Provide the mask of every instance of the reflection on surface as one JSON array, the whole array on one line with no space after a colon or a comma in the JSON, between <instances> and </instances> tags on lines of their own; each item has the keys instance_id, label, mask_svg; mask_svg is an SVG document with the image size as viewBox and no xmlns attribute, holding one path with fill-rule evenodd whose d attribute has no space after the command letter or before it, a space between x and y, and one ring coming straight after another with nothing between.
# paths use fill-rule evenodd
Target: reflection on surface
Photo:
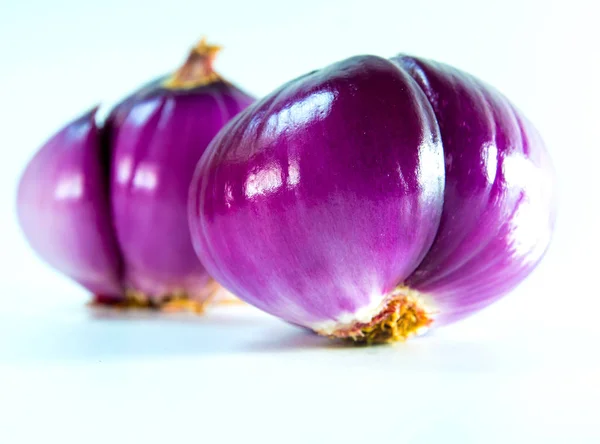
<instances>
[{"instance_id":1,"label":"reflection on surface","mask_svg":"<svg viewBox=\"0 0 600 444\"><path fill-rule=\"evenodd\" d=\"M264 136L275 139L282 132L289 131L326 117L330 111L335 95L332 91L319 91L311 94L274 114L268 119ZM276 162L270 162L249 174L244 184L244 193L247 198L276 192L285 182L288 188L296 186L300 181L300 170L297 158L288 159L287 165ZM226 205L231 206L230 189L226 187Z\"/></svg>"},{"instance_id":2,"label":"reflection on surface","mask_svg":"<svg viewBox=\"0 0 600 444\"><path fill-rule=\"evenodd\" d=\"M278 191L283 184L282 169L277 163L271 161L268 165L254 173L249 174L244 185L244 193L247 198L251 198L258 195L265 195ZM299 183L300 179L300 173L297 160L289 160L287 168L287 177L286 181L287 187L291 189ZM226 183L225 188L225 203L229 208L233 199L231 185Z\"/></svg>"},{"instance_id":3,"label":"reflection on surface","mask_svg":"<svg viewBox=\"0 0 600 444\"><path fill-rule=\"evenodd\" d=\"M134 188L141 189L151 190L155 189L158 181L157 179L156 168L153 166L141 164L137 168L133 180L133 184Z\"/></svg>"},{"instance_id":4,"label":"reflection on surface","mask_svg":"<svg viewBox=\"0 0 600 444\"><path fill-rule=\"evenodd\" d=\"M290 188L298 184L300 180L300 173L297 159L289 162L288 167L288 172L287 183Z\"/></svg>"},{"instance_id":5,"label":"reflection on surface","mask_svg":"<svg viewBox=\"0 0 600 444\"><path fill-rule=\"evenodd\" d=\"M66 139L67 143L72 143L73 141L77 141L81 140L82 141L90 135L91 124L90 122L86 122L81 124L76 124L70 125L67 129L66 135Z\"/></svg>"},{"instance_id":6,"label":"reflection on surface","mask_svg":"<svg viewBox=\"0 0 600 444\"><path fill-rule=\"evenodd\" d=\"M486 143L482 148L482 156L481 161L484 163L487 181L489 185L493 184L495 180L496 176L498 159L498 151L497 146L493 143Z\"/></svg>"},{"instance_id":7,"label":"reflection on surface","mask_svg":"<svg viewBox=\"0 0 600 444\"><path fill-rule=\"evenodd\" d=\"M422 141L418 149L419 163L419 167L416 172L416 178L409 169L403 169L401 164L397 170L405 192L409 192L415 184L414 179L418 181L418 186L422 193L422 202L435 200L443 186L443 178L445 177L444 160L443 153L440 140L434 140L430 137Z\"/></svg>"},{"instance_id":8,"label":"reflection on surface","mask_svg":"<svg viewBox=\"0 0 600 444\"><path fill-rule=\"evenodd\" d=\"M161 102L157 100L138 104L134 107L132 109L127 119L131 119L134 125L140 125L145 124L148 118L156 111L159 106Z\"/></svg>"},{"instance_id":9,"label":"reflection on surface","mask_svg":"<svg viewBox=\"0 0 600 444\"><path fill-rule=\"evenodd\" d=\"M263 195L277 190L282 185L281 171L280 167L275 163L271 163L255 173L250 174L246 180L245 185L245 193L246 197L251 198L257 195Z\"/></svg>"},{"instance_id":10,"label":"reflection on surface","mask_svg":"<svg viewBox=\"0 0 600 444\"><path fill-rule=\"evenodd\" d=\"M131 175L132 169L132 160L128 157L123 157L119 162L117 168L117 183L124 184L128 182Z\"/></svg>"},{"instance_id":11,"label":"reflection on surface","mask_svg":"<svg viewBox=\"0 0 600 444\"><path fill-rule=\"evenodd\" d=\"M331 108L332 103L335 97L333 92L329 91L321 91L312 94L275 114L270 117L267 123L267 133L276 135L284 131L299 125L305 124L314 119L321 119L327 116Z\"/></svg>"},{"instance_id":12,"label":"reflection on surface","mask_svg":"<svg viewBox=\"0 0 600 444\"><path fill-rule=\"evenodd\" d=\"M546 248L551 236L551 223L548 212L553 189L551 179L546 173L541 170L529 159L521 154L508 156L503 163L504 176L508 186L517 190L523 190L522 199L514 216L511 221L510 241L517 255L527 255L531 261L537 260Z\"/></svg>"},{"instance_id":13,"label":"reflection on surface","mask_svg":"<svg viewBox=\"0 0 600 444\"><path fill-rule=\"evenodd\" d=\"M61 200L76 199L82 196L83 190L83 175L79 173L66 176L59 181L54 191L54 196L56 200Z\"/></svg>"},{"instance_id":14,"label":"reflection on surface","mask_svg":"<svg viewBox=\"0 0 600 444\"><path fill-rule=\"evenodd\" d=\"M520 154L514 154L505 158L502 167L505 180L508 186L527 190L528 194L537 194L539 195L543 180L541 172L537 166L533 164L531 160Z\"/></svg>"}]
</instances>

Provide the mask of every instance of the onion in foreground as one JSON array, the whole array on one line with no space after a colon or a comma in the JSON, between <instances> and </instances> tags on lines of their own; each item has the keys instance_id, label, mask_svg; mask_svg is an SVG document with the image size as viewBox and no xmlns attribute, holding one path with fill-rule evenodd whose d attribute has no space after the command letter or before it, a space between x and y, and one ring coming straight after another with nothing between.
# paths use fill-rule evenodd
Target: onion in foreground
<instances>
[{"instance_id":1,"label":"onion in foreground","mask_svg":"<svg viewBox=\"0 0 600 444\"><path fill-rule=\"evenodd\" d=\"M96 302L129 306L199 309L218 287L196 257L191 242L187 218L187 196L196 163L215 134L234 116L254 99L219 76L211 66L219 48L202 41L192 51L180 69L145 86L114 107L101 128L96 125L96 108L70 123L46 143L27 166L19 185L17 209L20 225L31 246L44 260L94 293Z\"/></svg>"},{"instance_id":2,"label":"onion in foreground","mask_svg":"<svg viewBox=\"0 0 600 444\"><path fill-rule=\"evenodd\" d=\"M388 60L373 56L358 56L334 64L291 81L238 115L217 135L198 163L190 192L189 215L194 247L210 274L240 298L273 315L328 336L370 343L400 340L430 327L455 321L485 307L512 289L534 269L549 245L555 218L555 195L552 167L542 142L534 127L496 90L462 71L439 63L401 55Z\"/></svg>"}]
</instances>

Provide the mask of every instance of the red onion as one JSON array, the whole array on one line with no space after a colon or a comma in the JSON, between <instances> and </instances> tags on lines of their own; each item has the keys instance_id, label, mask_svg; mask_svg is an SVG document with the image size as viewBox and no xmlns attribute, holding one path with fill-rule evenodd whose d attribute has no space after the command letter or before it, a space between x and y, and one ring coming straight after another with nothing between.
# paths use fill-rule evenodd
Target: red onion
<instances>
[{"instance_id":1,"label":"red onion","mask_svg":"<svg viewBox=\"0 0 600 444\"><path fill-rule=\"evenodd\" d=\"M44 260L94 293L98 302L157 306L167 302L169 307L186 306L197 309L215 289L214 282L196 257L191 242L187 218L187 195L195 165L212 138L226 122L252 102L253 98L220 77L211 67L219 47L208 45L204 40L192 50L188 59L177 72L154 81L128 97L111 111L103 127L98 129L95 120L95 109L67 125L43 146L27 167L21 180L18 195L18 215L21 226L30 244Z\"/></svg>"},{"instance_id":2,"label":"red onion","mask_svg":"<svg viewBox=\"0 0 600 444\"><path fill-rule=\"evenodd\" d=\"M532 271L548 247L555 219L553 173L548 156L536 130L498 91L462 71L434 62L402 55L389 60L373 56L354 57L293 80L239 114L214 139L197 166L190 193L190 223L195 249L210 274L238 297L275 316L329 336L367 342L386 342L405 338L429 327L449 323L481 309L511 290Z\"/></svg>"}]
</instances>

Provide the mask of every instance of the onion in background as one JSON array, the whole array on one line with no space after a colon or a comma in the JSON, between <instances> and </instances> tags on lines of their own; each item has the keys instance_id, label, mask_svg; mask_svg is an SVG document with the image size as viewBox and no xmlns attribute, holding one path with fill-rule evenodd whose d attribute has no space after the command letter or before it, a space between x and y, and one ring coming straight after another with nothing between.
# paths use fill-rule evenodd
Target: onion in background
<instances>
[{"instance_id":1,"label":"onion in background","mask_svg":"<svg viewBox=\"0 0 600 444\"><path fill-rule=\"evenodd\" d=\"M46 143L27 166L19 185L17 209L20 225L31 246L45 261L95 294L95 302L124 305L200 309L218 287L194 254L187 221L187 195L195 165L214 135L235 115L255 100L218 75L212 65L219 48L202 40L192 51L180 69L145 86L114 107L102 127L97 126L94 109L67 125Z\"/></svg>"}]
</instances>

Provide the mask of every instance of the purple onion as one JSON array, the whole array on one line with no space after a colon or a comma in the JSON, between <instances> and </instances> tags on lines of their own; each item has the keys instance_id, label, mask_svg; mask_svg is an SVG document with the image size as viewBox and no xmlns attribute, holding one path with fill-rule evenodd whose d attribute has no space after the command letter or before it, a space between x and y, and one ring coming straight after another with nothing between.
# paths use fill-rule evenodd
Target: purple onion
<instances>
[{"instance_id":1,"label":"purple onion","mask_svg":"<svg viewBox=\"0 0 600 444\"><path fill-rule=\"evenodd\" d=\"M21 180L18 195L18 215L21 226L30 244L45 261L95 294L98 302L151 306L161 305L198 307L217 289L214 281L198 260L192 247L187 220L187 195L195 165L211 140L223 125L254 99L223 79L211 67L218 48L203 41L191 52L185 64L175 73L152 82L127 98L112 110L102 128L97 128L94 110L69 124L43 146L27 167Z\"/></svg>"},{"instance_id":2,"label":"purple onion","mask_svg":"<svg viewBox=\"0 0 600 444\"><path fill-rule=\"evenodd\" d=\"M549 245L556 215L553 167L540 136L531 123L499 92L470 75L444 64L402 55L391 59L413 77L427 96L435 112L442 136L445 159L446 183L442 216L436 240L425 258L414 273L406 280L406 284L422 293L433 295L440 311L437 322L446 323L458 320L487 306L513 289L536 267Z\"/></svg>"},{"instance_id":3,"label":"purple onion","mask_svg":"<svg viewBox=\"0 0 600 444\"><path fill-rule=\"evenodd\" d=\"M390 61L374 56L354 57L293 80L239 114L213 140L197 166L190 193L189 217L195 250L211 275L238 297L275 316L329 336L368 342L382 342L401 339L430 327L455 321L484 307L511 290L531 272L547 249L555 220L553 171L542 141L533 127L500 93L467 74L443 64L398 55Z\"/></svg>"},{"instance_id":4,"label":"purple onion","mask_svg":"<svg viewBox=\"0 0 600 444\"><path fill-rule=\"evenodd\" d=\"M28 165L20 181L18 192L18 216L21 227L33 249L52 266L96 294L109 295L119 295L122 291L120 280L121 268L120 257L109 213L110 205L106 187L107 183L103 152L100 142L99 131L94 120L96 108L65 127L47 142Z\"/></svg>"}]
</instances>

